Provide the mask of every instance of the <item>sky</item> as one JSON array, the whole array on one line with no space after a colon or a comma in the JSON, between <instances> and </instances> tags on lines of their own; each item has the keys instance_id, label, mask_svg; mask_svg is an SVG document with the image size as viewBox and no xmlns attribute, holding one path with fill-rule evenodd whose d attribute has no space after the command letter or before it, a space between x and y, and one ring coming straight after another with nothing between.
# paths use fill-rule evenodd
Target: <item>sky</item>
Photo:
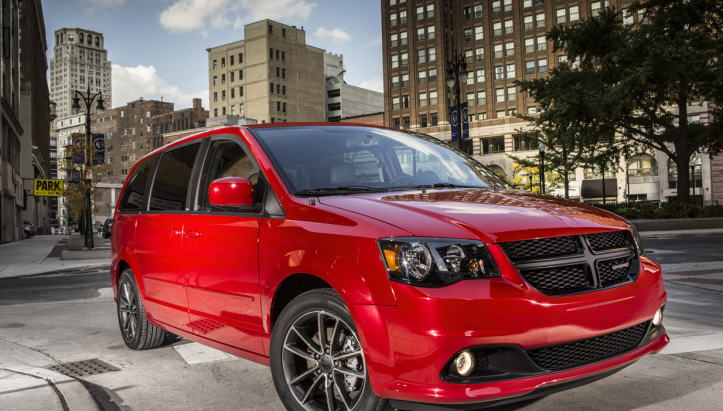
<instances>
[{"instance_id":1,"label":"sky","mask_svg":"<svg viewBox=\"0 0 723 411\"><path fill-rule=\"evenodd\" d=\"M55 43L54 32L62 28L82 28L102 33L112 68L112 107L118 107L140 98L174 102L175 110L192 107L192 98L202 98L205 109L209 109L207 49L244 39L243 26L266 18L291 26L303 27L306 32L306 44L343 56L346 69L345 81L352 85L382 91L381 1L377 0L96 0L42 0L48 47L47 56L49 65Z\"/></svg>"}]
</instances>

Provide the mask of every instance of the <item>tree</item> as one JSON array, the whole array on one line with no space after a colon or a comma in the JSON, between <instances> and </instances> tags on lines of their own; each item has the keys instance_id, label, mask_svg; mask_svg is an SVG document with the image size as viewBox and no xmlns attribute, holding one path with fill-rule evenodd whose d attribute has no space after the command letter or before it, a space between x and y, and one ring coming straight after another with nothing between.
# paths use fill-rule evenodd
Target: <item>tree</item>
<instances>
[{"instance_id":1,"label":"tree","mask_svg":"<svg viewBox=\"0 0 723 411\"><path fill-rule=\"evenodd\" d=\"M723 11L718 0L646 0L633 3L625 12L606 10L598 16L570 26L556 26L548 33L547 38L553 42L554 52L566 53L568 61L555 68L547 78L518 82L523 91L528 91L541 105L555 111L549 120L551 128L562 130L573 124L588 147L598 143L594 133L617 133L616 146L622 151L631 151L642 146L663 152L677 164L678 180L677 201L689 202L689 159L697 152L718 153L723 147L723 58ZM699 104L708 115L708 123L702 124L688 117L689 109ZM637 16L637 22L630 23L631 16Z\"/></svg>"},{"instance_id":2,"label":"tree","mask_svg":"<svg viewBox=\"0 0 723 411\"><path fill-rule=\"evenodd\" d=\"M67 175L67 180L65 186L64 195L68 204L68 221L73 220L77 222L85 221L81 218L86 208L86 198L85 194L88 187L85 176L83 173L85 137L81 137L74 140L72 144L66 147L65 158L61 160L61 170ZM91 203L95 205L102 197L102 193L94 189L109 172L112 167L108 164L92 165L90 169L92 176L90 187L92 189Z\"/></svg>"}]
</instances>

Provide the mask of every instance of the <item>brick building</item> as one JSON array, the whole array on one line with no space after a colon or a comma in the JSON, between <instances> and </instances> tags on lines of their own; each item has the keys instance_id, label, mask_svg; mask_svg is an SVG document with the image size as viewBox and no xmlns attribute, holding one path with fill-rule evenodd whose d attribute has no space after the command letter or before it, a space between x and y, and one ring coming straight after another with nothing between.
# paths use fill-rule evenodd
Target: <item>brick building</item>
<instances>
[{"instance_id":1,"label":"brick building","mask_svg":"<svg viewBox=\"0 0 723 411\"><path fill-rule=\"evenodd\" d=\"M568 0L381 0L382 18L384 81L384 123L388 126L422 132L447 141L451 140L450 108L454 103L454 95L446 83L448 75L448 62L460 57L466 64L467 80L460 85L460 101L468 104L470 139L463 143L462 148L499 174L528 186L530 176L521 174L507 154L525 158L537 155L538 150L531 140L518 132L530 125L515 116L519 113L534 115L538 109L536 102L520 91L514 82L546 76L550 69L568 58L562 52L553 52L552 45L544 36L556 24L570 24L599 14L606 6L623 11L623 23L630 24L640 17L624 11L630 0L606 0L590 1ZM626 200L670 201L675 198L677 185L675 168L663 153L642 151L617 167L628 172L608 172L603 176L589 170L578 169L571 177L571 197L600 202L601 190L588 190L588 196L584 195L585 187L600 186L603 179L612 181L604 190L614 189L609 199ZM691 160L696 190L691 191L699 203L709 204L711 200L711 164L708 155L699 155ZM707 105L688 106L690 121L708 122Z\"/></svg>"}]
</instances>

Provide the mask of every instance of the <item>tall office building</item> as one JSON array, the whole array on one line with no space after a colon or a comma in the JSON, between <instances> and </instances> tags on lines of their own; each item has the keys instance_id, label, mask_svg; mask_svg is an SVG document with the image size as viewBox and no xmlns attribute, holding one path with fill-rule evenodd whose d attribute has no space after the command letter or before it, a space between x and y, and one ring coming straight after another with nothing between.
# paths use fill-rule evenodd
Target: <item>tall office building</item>
<instances>
[{"instance_id":1,"label":"tall office building","mask_svg":"<svg viewBox=\"0 0 723 411\"><path fill-rule=\"evenodd\" d=\"M50 98L57 104L56 113L59 120L72 115L71 109L75 90L86 92L89 86L91 93L102 92L105 107L112 108L111 77L111 63L108 59L107 52L104 48L104 39L101 33L78 28L63 28L55 31L55 43L53 57L50 61Z\"/></svg>"},{"instance_id":2,"label":"tall office building","mask_svg":"<svg viewBox=\"0 0 723 411\"><path fill-rule=\"evenodd\" d=\"M517 113L535 115L538 109L536 102L514 85L515 80L528 80L548 75L549 69L568 59L564 53L554 51L545 36L552 27L559 24L571 24L597 15L607 7L623 11L623 24L633 23L639 16L624 12L631 0L484 0L381 0L382 18L384 80L384 123L388 126L422 132L447 141L451 140L450 106L454 105L454 94L447 84L449 62L459 58L466 63L467 81L460 85L460 101L468 104L470 139L462 144L462 148L499 174L529 185L529 177L517 175L521 171L513 167L514 161L507 154L523 157L536 156L538 149L529 138L518 132L529 124L516 117ZM610 170L604 177L613 198L634 200L667 201L674 198L677 177L665 154L641 149L641 153L616 167L629 171L628 175ZM591 201L600 201L603 176L593 171L578 169L571 177L571 196ZM698 202L710 203L710 157L701 154L694 163ZM692 121L707 121L707 107L690 106Z\"/></svg>"},{"instance_id":3,"label":"tall office building","mask_svg":"<svg viewBox=\"0 0 723 411\"><path fill-rule=\"evenodd\" d=\"M210 116L236 115L254 119L260 122L325 121L325 91L324 50L306 44L306 31L269 20L263 20L244 26L244 40L208 49L210 108Z\"/></svg>"}]
</instances>

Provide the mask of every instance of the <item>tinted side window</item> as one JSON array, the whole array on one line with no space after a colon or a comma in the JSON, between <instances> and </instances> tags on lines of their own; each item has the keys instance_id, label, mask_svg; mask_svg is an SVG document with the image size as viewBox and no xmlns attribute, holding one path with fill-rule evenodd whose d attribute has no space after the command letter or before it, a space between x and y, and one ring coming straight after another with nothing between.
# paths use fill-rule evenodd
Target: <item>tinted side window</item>
<instances>
[{"instance_id":1,"label":"tinted side window","mask_svg":"<svg viewBox=\"0 0 723 411\"><path fill-rule=\"evenodd\" d=\"M151 192L150 205L150 210L182 210L186 209L186 201L192 170L201 143L197 143L179 148L167 151L162 154L159 167L154 180Z\"/></svg>"},{"instance_id":2,"label":"tinted side window","mask_svg":"<svg viewBox=\"0 0 723 411\"><path fill-rule=\"evenodd\" d=\"M119 212L123 212L144 211L145 199L145 191L147 182L154 167L158 156L154 156L146 159L137 165L127 182L119 206Z\"/></svg>"},{"instance_id":3,"label":"tinted side window","mask_svg":"<svg viewBox=\"0 0 723 411\"><path fill-rule=\"evenodd\" d=\"M259 202L263 193L262 188L259 182L259 175L258 170L251 159L237 142L228 140L217 140L212 142L204 167L201 182L201 190L199 194L199 205L198 209L201 211L209 211L216 210L210 203L208 199L208 191L211 182L217 179L228 177L244 177L250 180L254 187L254 192L255 202Z\"/></svg>"}]
</instances>

